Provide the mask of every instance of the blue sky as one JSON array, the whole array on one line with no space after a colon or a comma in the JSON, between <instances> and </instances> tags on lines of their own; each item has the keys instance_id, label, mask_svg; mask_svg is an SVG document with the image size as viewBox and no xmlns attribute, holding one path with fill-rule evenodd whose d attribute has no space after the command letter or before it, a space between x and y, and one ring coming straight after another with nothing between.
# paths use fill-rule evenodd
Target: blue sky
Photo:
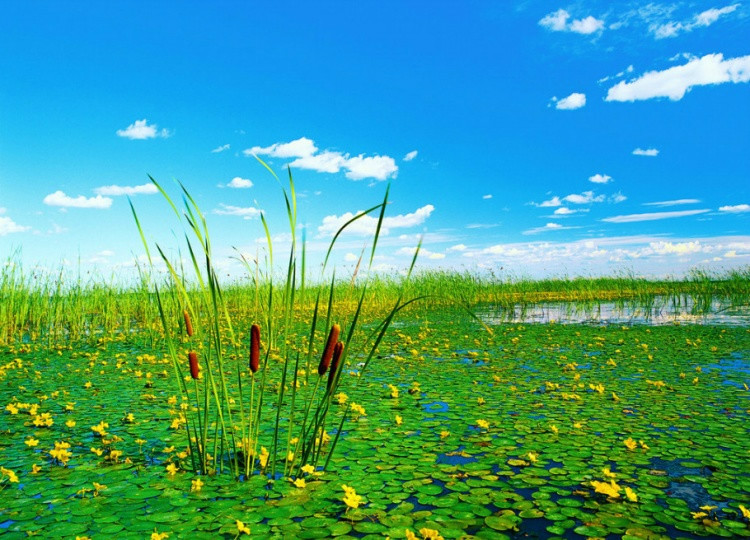
<instances>
[{"instance_id":1,"label":"blue sky","mask_svg":"<svg viewBox=\"0 0 750 540\"><path fill-rule=\"evenodd\" d=\"M723 270L750 265L750 4L723 2L461 2L378 2L269 3L5 2L0 29L0 254L19 253L26 268L82 267L101 276L124 275L143 251L125 196L130 193L150 240L176 251L183 231L163 200L148 184L148 173L177 194L173 177L185 183L207 216L217 258L226 274L240 275L233 248L252 256L262 253L260 211L265 213L281 251L289 238L280 186L252 155L265 159L280 175L290 166L299 192L300 224L306 228L311 258L319 260L333 230L350 215L380 202L388 182L392 184L387 226L376 264L388 273L407 266L420 235L425 237L420 267L488 270L515 276L599 275L627 272L651 275L681 275L694 267ZM368 239L371 224L364 222L342 240L334 262L343 270L351 268Z\"/></svg>"}]
</instances>

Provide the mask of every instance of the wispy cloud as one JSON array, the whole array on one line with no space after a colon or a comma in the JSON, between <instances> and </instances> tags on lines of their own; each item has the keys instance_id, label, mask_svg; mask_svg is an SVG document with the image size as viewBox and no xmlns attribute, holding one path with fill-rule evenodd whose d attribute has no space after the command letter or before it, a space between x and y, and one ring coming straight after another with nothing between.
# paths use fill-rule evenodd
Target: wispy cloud
<instances>
[{"instance_id":1,"label":"wispy cloud","mask_svg":"<svg viewBox=\"0 0 750 540\"><path fill-rule=\"evenodd\" d=\"M535 204L537 203L531 203L536 206L541 207L557 207L562 206L562 202L559 196L554 196L550 199L546 200L541 203Z\"/></svg>"},{"instance_id":2,"label":"wispy cloud","mask_svg":"<svg viewBox=\"0 0 750 540\"><path fill-rule=\"evenodd\" d=\"M246 220L249 220L258 217L262 211L254 207L239 207L220 203L218 208L213 211L214 214L223 215L239 216Z\"/></svg>"},{"instance_id":3,"label":"wispy cloud","mask_svg":"<svg viewBox=\"0 0 750 540\"><path fill-rule=\"evenodd\" d=\"M570 13L564 9L560 9L547 15L540 20L539 24L550 31L571 32L586 35L594 33L603 29L605 22L590 15L581 19L571 19Z\"/></svg>"},{"instance_id":4,"label":"wispy cloud","mask_svg":"<svg viewBox=\"0 0 750 540\"><path fill-rule=\"evenodd\" d=\"M586 103L586 98L585 94L581 93L573 93L568 96L559 100L555 97L552 98L552 102L555 103L555 108L559 110L575 110L584 107Z\"/></svg>"},{"instance_id":5,"label":"wispy cloud","mask_svg":"<svg viewBox=\"0 0 750 540\"><path fill-rule=\"evenodd\" d=\"M655 157L659 155L659 150L654 148L642 149L640 147L633 150L632 154L635 155L640 156Z\"/></svg>"},{"instance_id":6,"label":"wispy cloud","mask_svg":"<svg viewBox=\"0 0 750 540\"><path fill-rule=\"evenodd\" d=\"M595 195L593 191L586 191L579 194L570 194L564 197L564 201L574 204L587 204L601 202L605 200L605 195Z\"/></svg>"},{"instance_id":7,"label":"wispy cloud","mask_svg":"<svg viewBox=\"0 0 750 540\"><path fill-rule=\"evenodd\" d=\"M523 231L522 235L530 235L537 234L542 232L562 230L573 229L579 227L568 226L564 226L558 223L550 222L543 226L530 229Z\"/></svg>"},{"instance_id":8,"label":"wispy cloud","mask_svg":"<svg viewBox=\"0 0 750 540\"><path fill-rule=\"evenodd\" d=\"M94 192L99 195L108 196L137 195L135 194L153 194L158 193L158 187L151 183L134 186L126 186L112 185L102 186L94 189Z\"/></svg>"},{"instance_id":9,"label":"wispy cloud","mask_svg":"<svg viewBox=\"0 0 750 540\"><path fill-rule=\"evenodd\" d=\"M366 156L362 154L355 156L337 151L324 150L318 153L318 148L311 139L304 137L287 143L276 143L267 147L256 146L242 151L246 155L268 155L272 157L287 158L295 158L289 165L291 167L329 173L337 173L344 169L346 178L354 180L369 178L384 180L397 175L398 168L393 157L382 155Z\"/></svg>"},{"instance_id":10,"label":"wispy cloud","mask_svg":"<svg viewBox=\"0 0 750 540\"><path fill-rule=\"evenodd\" d=\"M711 211L707 209L700 209L698 210L691 210L666 212L644 213L615 216L607 218L603 218L601 221L613 223L627 223L647 221L652 221L666 219L683 217L705 213Z\"/></svg>"},{"instance_id":11,"label":"wispy cloud","mask_svg":"<svg viewBox=\"0 0 750 540\"><path fill-rule=\"evenodd\" d=\"M741 213L750 212L750 204L740 204L736 205L721 206L719 209L720 212L731 213Z\"/></svg>"},{"instance_id":12,"label":"wispy cloud","mask_svg":"<svg viewBox=\"0 0 750 540\"><path fill-rule=\"evenodd\" d=\"M111 198L100 195L88 198L82 195L75 197L67 196L63 191L59 190L50 194L43 199L43 203L50 206L56 206L66 208L83 208L106 209L110 207L113 201Z\"/></svg>"},{"instance_id":13,"label":"wispy cloud","mask_svg":"<svg viewBox=\"0 0 750 540\"><path fill-rule=\"evenodd\" d=\"M696 204L702 201L698 199L692 199L684 198L686 199L681 199L661 201L643 203L644 206L649 206L664 207L681 205L692 204Z\"/></svg>"},{"instance_id":14,"label":"wispy cloud","mask_svg":"<svg viewBox=\"0 0 750 540\"><path fill-rule=\"evenodd\" d=\"M493 195L491 194L486 194L481 197L485 200L488 200L493 198Z\"/></svg>"},{"instance_id":15,"label":"wispy cloud","mask_svg":"<svg viewBox=\"0 0 750 540\"><path fill-rule=\"evenodd\" d=\"M612 177L608 175L599 174L595 174L595 175L589 177L589 181L593 183L602 184L606 184L612 181Z\"/></svg>"},{"instance_id":16,"label":"wispy cloud","mask_svg":"<svg viewBox=\"0 0 750 540\"><path fill-rule=\"evenodd\" d=\"M434 210L434 206L429 204L419 208L411 213L394 216L388 216L383 219L381 230L381 234L386 235L393 229L413 227L422 224L427 220ZM331 236L337 232L345 223L357 215L360 211L356 213L347 212L339 216L335 215L331 215L324 217L322 223L318 228L318 233L322 236ZM365 215L354 222L344 230L350 233L358 235L367 236L374 234L377 226L378 219L369 215Z\"/></svg>"},{"instance_id":17,"label":"wispy cloud","mask_svg":"<svg viewBox=\"0 0 750 540\"><path fill-rule=\"evenodd\" d=\"M165 138L170 136L170 132L166 129L158 130L158 126L155 124L149 125L146 119L137 120L126 128L117 130L116 135L133 140L142 140L160 137L161 138Z\"/></svg>"},{"instance_id":18,"label":"wispy cloud","mask_svg":"<svg viewBox=\"0 0 750 540\"><path fill-rule=\"evenodd\" d=\"M675 37L681 33L690 32L697 28L708 27L717 21L721 16L729 14L735 11L741 5L739 3L720 8L711 8L695 15L689 21L670 21L659 24L653 24L650 29L656 39L670 38Z\"/></svg>"},{"instance_id":19,"label":"wispy cloud","mask_svg":"<svg viewBox=\"0 0 750 540\"><path fill-rule=\"evenodd\" d=\"M253 185L252 181L248 179L244 179L240 177L234 177L226 186L230 188L241 189L251 188Z\"/></svg>"},{"instance_id":20,"label":"wispy cloud","mask_svg":"<svg viewBox=\"0 0 750 540\"><path fill-rule=\"evenodd\" d=\"M414 150L409 152L404 156L403 161L407 161L405 162L411 161L416 158L418 154L418 150Z\"/></svg>"},{"instance_id":21,"label":"wispy cloud","mask_svg":"<svg viewBox=\"0 0 750 540\"><path fill-rule=\"evenodd\" d=\"M556 217L561 217L568 216L576 214L583 212L588 212L588 209L572 209L563 206L556 209L552 214Z\"/></svg>"},{"instance_id":22,"label":"wispy cloud","mask_svg":"<svg viewBox=\"0 0 750 540\"><path fill-rule=\"evenodd\" d=\"M635 79L628 82L622 81L609 89L605 101L631 102L638 100L646 100L656 98L668 98L674 101L681 100L687 92L694 87L727 83L742 83L750 81L750 55L725 60L722 53L704 55L702 58L695 58L683 65L673 67L660 71L650 71Z\"/></svg>"},{"instance_id":23,"label":"wispy cloud","mask_svg":"<svg viewBox=\"0 0 750 540\"><path fill-rule=\"evenodd\" d=\"M230 149L230 144L224 144L212 150L211 149L211 153L219 153Z\"/></svg>"}]
</instances>

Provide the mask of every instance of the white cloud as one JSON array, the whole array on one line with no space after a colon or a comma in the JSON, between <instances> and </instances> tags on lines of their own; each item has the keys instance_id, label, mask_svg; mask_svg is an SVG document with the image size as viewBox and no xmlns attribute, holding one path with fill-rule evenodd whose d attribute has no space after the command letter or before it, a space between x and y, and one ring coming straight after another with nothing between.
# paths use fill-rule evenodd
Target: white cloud
<instances>
[{"instance_id":1,"label":"white cloud","mask_svg":"<svg viewBox=\"0 0 750 540\"><path fill-rule=\"evenodd\" d=\"M577 213L577 210L572 210L566 207L561 207L556 209L553 213L554 215L559 216L571 215Z\"/></svg>"},{"instance_id":2,"label":"white cloud","mask_svg":"<svg viewBox=\"0 0 750 540\"><path fill-rule=\"evenodd\" d=\"M653 242L649 244L650 248L652 249L654 254L661 255L674 254L678 254L682 255L692 253L696 253L702 251L702 247L700 241L681 242L675 243L664 241L659 242Z\"/></svg>"},{"instance_id":3,"label":"white cloud","mask_svg":"<svg viewBox=\"0 0 750 540\"><path fill-rule=\"evenodd\" d=\"M485 200L488 200L493 198L493 195L491 194L486 194L485 196L484 194L482 198Z\"/></svg>"},{"instance_id":4,"label":"white cloud","mask_svg":"<svg viewBox=\"0 0 750 540\"><path fill-rule=\"evenodd\" d=\"M564 200L570 203L575 204L586 204L604 201L605 197L604 195L595 196L593 191L586 191L580 194L570 194L564 197Z\"/></svg>"},{"instance_id":5,"label":"white cloud","mask_svg":"<svg viewBox=\"0 0 750 540\"><path fill-rule=\"evenodd\" d=\"M403 161L411 161L415 158L416 158L418 154L418 150L414 150L409 152L404 156Z\"/></svg>"},{"instance_id":6,"label":"white cloud","mask_svg":"<svg viewBox=\"0 0 750 540\"><path fill-rule=\"evenodd\" d=\"M356 254L352 253L347 253L344 258L346 262L355 262L359 260L359 258Z\"/></svg>"},{"instance_id":7,"label":"white cloud","mask_svg":"<svg viewBox=\"0 0 750 540\"><path fill-rule=\"evenodd\" d=\"M158 130L158 126L155 124L149 125L146 119L141 120L137 120L125 129L120 129L115 132L118 136L134 140L141 140L154 138L158 137L165 138L170 136L170 132L166 129Z\"/></svg>"},{"instance_id":8,"label":"white cloud","mask_svg":"<svg viewBox=\"0 0 750 540\"><path fill-rule=\"evenodd\" d=\"M669 212L663 212L647 213L624 215L610 217L602 219L604 222L619 223L626 223L658 220L682 217L706 213L709 209L701 209L699 210L673 211Z\"/></svg>"},{"instance_id":9,"label":"white cloud","mask_svg":"<svg viewBox=\"0 0 750 540\"><path fill-rule=\"evenodd\" d=\"M570 227L561 225L557 223L550 222L543 226L534 228L522 232L523 235L530 235L548 231L557 230L563 230L570 229L578 227Z\"/></svg>"},{"instance_id":10,"label":"white cloud","mask_svg":"<svg viewBox=\"0 0 750 540\"><path fill-rule=\"evenodd\" d=\"M610 196L609 201L615 203L615 204L626 201L627 197L620 192L619 191Z\"/></svg>"},{"instance_id":11,"label":"white cloud","mask_svg":"<svg viewBox=\"0 0 750 540\"><path fill-rule=\"evenodd\" d=\"M660 201L655 202L643 203L644 206L652 206L663 207L680 205L691 204L696 204L702 202L698 199L678 199L674 200Z\"/></svg>"},{"instance_id":12,"label":"white cloud","mask_svg":"<svg viewBox=\"0 0 750 540\"><path fill-rule=\"evenodd\" d=\"M386 156L377 156L365 157L361 153L360 155L347 159L344 164L344 168L348 169L346 177L353 180L358 180L366 178L374 178L378 180L384 180L390 177L395 177L397 173L398 169L393 158Z\"/></svg>"},{"instance_id":13,"label":"white cloud","mask_svg":"<svg viewBox=\"0 0 750 540\"><path fill-rule=\"evenodd\" d=\"M716 53L694 59L683 65L672 67L662 71L650 71L640 77L628 82L622 81L609 89L607 94L606 101L633 101L664 97L674 101L680 100L692 87L718 84L730 82L735 83L742 83L750 81L750 55L724 60L722 53Z\"/></svg>"},{"instance_id":14,"label":"white cloud","mask_svg":"<svg viewBox=\"0 0 750 540\"><path fill-rule=\"evenodd\" d=\"M240 189L245 188L251 188L253 185L252 181L248 179L244 179L240 177L234 177L227 185L227 187L232 188Z\"/></svg>"},{"instance_id":15,"label":"white cloud","mask_svg":"<svg viewBox=\"0 0 750 540\"><path fill-rule=\"evenodd\" d=\"M632 153L633 155L642 156L654 157L658 156L659 152L659 150L654 148L647 149L643 149L639 148L634 149Z\"/></svg>"},{"instance_id":16,"label":"white cloud","mask_svg":"<svg viewBox=\"0 0 750 540\"><path fill-rule=\"evenodd\" d=\"M719 209L720 212L733 213L739 213L750 212L750 204L738 204L740 205L735 205L721 206Z\"/></svg>"},{"instance_id":17,"label":"white cloud","mask_svg":"<svg viewBox=\"0 0 750 540\"><path fill-rule=\"evenodd\" d=\"M211 149L211 153L219 153L230 149L230 144L224 144L212 150Z\"/></svg>"},{"instance_id":18,"label":"white cloud","mask_svg":"<svg viewBox=\"0 0 750 540\"><path fill-rule=\"evenodd\" d=\"M17 233L26 231L31 228L27 226L22 226L16 223L9 217L0 215L0 236L4 236L8 234ZM0 214L4 214L6 209L0 209L1 210Z\"/></svg>"},{"instance_id":19,"label":"white cloud","mask_svg":"<svg viewBox=\"0 0 750 540\"><path fill-rule=\"evenodd\" d=\"M428 204L418 209L414 212L408 214L389 217L384 217L381 229L381 234L387 235L391 229L413 227L424 223L434 210L434 205ZM318 228L319 234L323 236L332 236L348 221L360 212L359 210L356 214L349 212L345 213L340 216L335 215L331 215L324 217L322 223ZM355 235L370 236L375 233L378 219L369 215L360 218L349 226L345 231Z\"/></svg>"},{"instance_id":20,"label":"white cloud","mask_svg":"<svg viewBox=\"0 0 750 540\"><path fill-rule=\"evenodd\" d=\"M220 215L228 215L239 216L246 220L250 220L259 216L261 212L258 208L252 207L240 207L228 205L221 203L219 203L220 208L214 210L213 213Z\"/></svg>"},{"instance_id":21,"label":"white cloud","mask_svg":"<svg viewBox=\"0 0 750 540\"><path fill-rule=\"evenodd\" d=\"M536 205L536 206L541 207L557 207L562 206L562 202L560 198L557 196L553 196L552 198Z\"/></svg>"},{"instance_id":22,"label":"white cloud","mask_svg":"<svg viewBox=\"0 0 750 540\"><path fill-rule=\"evenodd\" d=\"M564 98L558 100L553 97L552 101L556 103L555 108L561 110L575 110L584 107L586 103L586 98L585 94L581 93L573 93L568 96Z\"/></svg>"},{"instance_id":23,"label":"white cloud","mask_svg":"<svg viewBox=\"0 0 750 540\"><path fill-rule=\"evenodd\" d=\"M721 8L712 8L697 14L689 21L684 22L672 21L660 24L653 24L650 28L656 39L675 37L682 32L689 32L697 28L710 26L718 20L721 16L734 12L741 4L734 4Z\"/></svg>"},{"instance_id":24,"label":"white cloud","mask_svg":"<svg viewBox=\"0 0 750 540\"><path fill-rule=\"evenodd\" d=\"M467 246L461 243L462 244L457 244L452 246L447 249L447 251L452 252L462 252L466 250Z\"/></svg>"},{"instance_id":25,"label":"white cloud","mask_svg":"<svg viewBox=\"0 0 750 540\"><path fill-rule=\"evenodd\" d=\"M263 147L255 146L242 152L246 155L269 155L270 157L287 158L302 158L314 154L318 149L312 140L305 137L300 138L286 143L275 143L267 147Z\"/></svg>"},{"instance_id":26,"label":"white cloud","mask_svg":"<svg viewBox=\"0 0 750 540\"><path fill-rule=\"evenodd\" d=\"M99 195L108 196L137 195L135 194L153 194L158 193L158 187L151 183L134 186L127 186L111 185L99 187L94 189L94 192Z\"/></svg>"},{"instance_id":27,"label":"white cloud","mask_svg":"<svg viewBox=\"0 0 750 540\"><path fill-rule=\"evenodd\" d=\"M105 209L110 207L113 201L111 198L100 195L88 198L82 195L74 198L66 195L63 191L59 190L49 194L43 199L43 203L52 206L82 208L88 208Z\"/></svg>"},{"instance_id":28,"label":"white cloud","mask_svg":"<svg viewBox=\"0 0 750 540\"><path fill-rule=\"evenodd\" d=\"M347 178L354 180L369 178L384 180L390 177L396 177L398 169L393 158L379 155L371 156L360 155L352 157L347 153L326 150L316 154L318 149L312 140L305 137L286 143L276 143L267 147L255 147L242 151L246 155L268 155L272 157L287 158L295 158L289 165L290 167L311 170L318 172L337 173L344 169Z\"/></svg>"},{"instance_id":29,"label":"white cloud","mask_svg":"<svg viewBox=\"0 0 750 540\"><path fill-rule=\"evenodd\" d=\"M571 16L565 9L560 9L555 12L550 13L544 17L539 22L540 25L552 31L564 31L577 33L586 35L591 34L603 29L604 21L596 18L592 16L588 16L582 19L575 19L568 23Z\"/></svg>"},{"instance_id":30,"label":"white cloud","mask_svg":"<svg viewBox=\"0 0 750 540\"><path fill-rule=\"evenodd\" d=\"M433 252L425 248L420 248L418 258L426 258L432 260L438 260L443 259L447 256L443 253ZM407 255L413 257L416 251L416 247L403 247L396 251L396 255Z\"/></svg>"},{"instance_id":31,"label":"white cloud","mask_svg":"<svg viewBox=\"0 0 750 540\"><path fill-rule=\"evenodd\" d=\"M605 184L612 180L612 176L607 175L598 174L598 173L588 178L591 183Z\"/></svg>"}]
</instances>

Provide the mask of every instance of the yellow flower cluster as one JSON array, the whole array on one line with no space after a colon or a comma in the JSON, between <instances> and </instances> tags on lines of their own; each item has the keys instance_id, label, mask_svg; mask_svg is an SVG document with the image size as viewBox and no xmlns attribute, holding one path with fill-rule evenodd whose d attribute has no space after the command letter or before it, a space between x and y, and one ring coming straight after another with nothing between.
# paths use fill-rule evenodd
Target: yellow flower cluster
<instances>
[{"instance_id":1,"label":"yellow flower cluster","mask_svg":"<svg viewBox=\"0 0 750 540\"><path fill-rule=\"evenodd\" d=\"M70 444L66 442L54 442L55 446L54 449L50 450L49 453L53 458L65 466L72 456L72 452L69 451Z\"/></svg>"},{"instance_id":2,"label":"yellow flower cluster","mask_svg":"<svg viewBox=\"0 0 750 540\"><path fill-rule=\"evenodd\" d=\"M362 501L362 497L358 495L354 489L346 485L342 485L342 489L344 490L345 494L342 500L348 507L354 509L358 508Z\"/></svg>"}]
</instances>

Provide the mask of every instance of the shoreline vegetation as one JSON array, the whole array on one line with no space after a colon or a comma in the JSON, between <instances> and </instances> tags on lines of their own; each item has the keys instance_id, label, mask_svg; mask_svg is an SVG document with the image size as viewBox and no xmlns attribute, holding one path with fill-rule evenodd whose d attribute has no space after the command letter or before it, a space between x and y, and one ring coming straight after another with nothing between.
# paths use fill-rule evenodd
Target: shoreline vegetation
<instances>
[{"instance_id":1,"label":"shoreline vegetation","mask_svg":"<svg viewBox=\"0 0 750 540\"><path fill-rule=\"evenodd\" d=\"M386 312L401 293L405 298L424 297L406 308L409 312L419 312L460 303L470 307L489 306L501 312L517 313L535 305L559 301L593 308L602 301L642 308L690 305L694 314L709 313L717 303L723 307L747 305L750 297L750 267L718 273L696 271L682 278L656 280L625 275L614 277L564 277L535 280L524 278L502 278L463 271L415 271L407 281L403 277L374 274L367 281L364 303L372 315ZM73 341L131 332L138 328L146 328L155 322L158 310L150 276L144 277L139 287L121 286L93 278L70 283L59 277L42 277L37 271L25 272L22 266L9 258L0 274L0 345L44 339L56 344L58 340ZM249 276L244 282L235 281L222 287L223 301L238 320L257 320L272 290L275 298L282 298L285 285ZM333 283L333 295L338 310L355 309L364 289L363 278L344 276ZM301 314L313 312L316 300L331 293L331 283L314 284L309 282L295 286L295 310ZM161 292L167 296L176 294L177 289L169 284L166 275ZM199 295L197 287L186 286L186 295ZM176 310L172 317L180 317Z\"/></svg>"}]
</instances>

